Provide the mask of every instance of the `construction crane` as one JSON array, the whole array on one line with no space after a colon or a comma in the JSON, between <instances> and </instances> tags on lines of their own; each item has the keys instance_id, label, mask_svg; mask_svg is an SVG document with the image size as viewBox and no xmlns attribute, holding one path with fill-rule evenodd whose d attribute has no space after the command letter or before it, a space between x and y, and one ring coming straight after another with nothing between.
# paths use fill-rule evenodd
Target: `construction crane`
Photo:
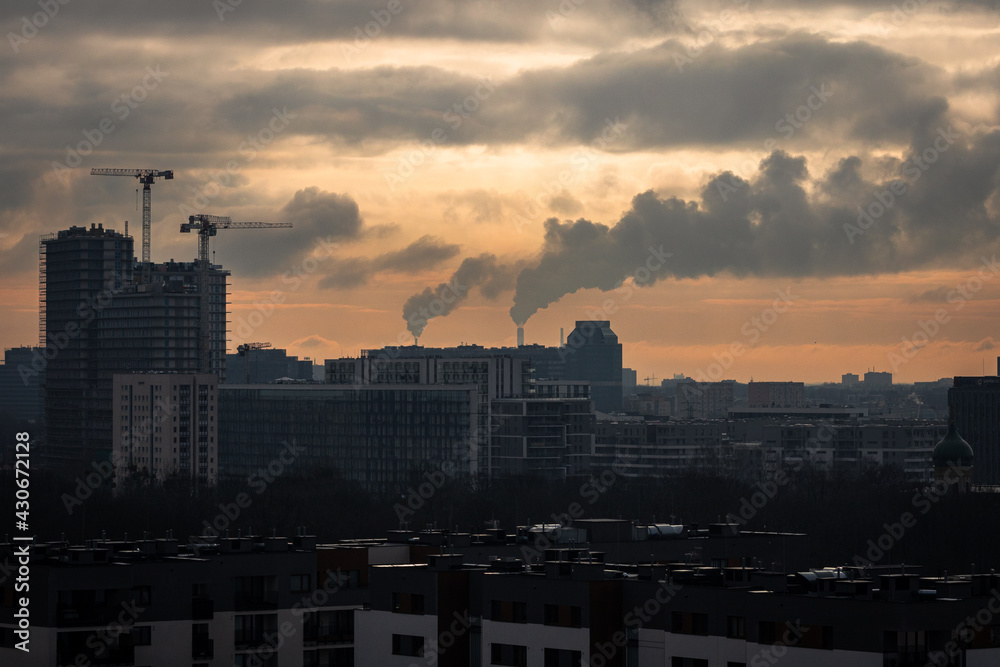
<instances>
[{"instance_id":1,"label":"construction crane","mask_svg":"<svg viewBox=\"0 0 1000 667\"><path fill-rule=\"evenodd\" d=\"M158 178L164 178L171 181L174 177L173 170L135 169L91 168L91 175L125 176L134 177L143 185L142 249L142 262L146 265L150 264L151 208L151 184Z\"/></svg>"},{"instance_id":2,"label":"construction crane","mask_svg":"<svg viewBox=\"0 0 1000 667\"><path fill-rule=\"evenodd\" d=\"M203 214L189 216L189 222L181 224L180 231L185 234L196 230L199 234L198 257L199 272L200 318L199 372L210 373L210 352L211 346L209 326L209 291L208 287L209 265L209 239L217 234L218 229L292 228L292 223L240 222L234 222L228 217Z\"/></svg>"},{"instance_id":3,"label":"construction crane","mask_svg":"<svg viewBox=\"0 0 1000 667\"><path fill-rule=\"evenodd\" d=\"M249 352L253 350L259 350L266 349L271 347L271 343L267 342L260 342L256 343L248 343L242 344L237 347L237 355L244 357L245 384L250 384L249 359Z\"/></svg>"},{"instance_id":4,"label":"construction crane","mask_svg":"<svg viewBox=\"0 0 1000 667\"><path fill-rule=\"evenodd\" d=\"M241 222L234 222L228 217L203 214L189 216L189 223L182 223L180 230L183 234L197 230L199 234L198 259L207 263L209 256L209 238L216 235L219 229L250 229L273 228L292 228L292 223Z\"/></svg>"}]
</instances>

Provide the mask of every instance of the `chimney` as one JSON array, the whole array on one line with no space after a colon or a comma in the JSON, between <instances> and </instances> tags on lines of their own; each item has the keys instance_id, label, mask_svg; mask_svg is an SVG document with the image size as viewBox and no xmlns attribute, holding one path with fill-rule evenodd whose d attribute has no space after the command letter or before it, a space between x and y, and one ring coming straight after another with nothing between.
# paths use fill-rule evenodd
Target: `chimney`
<instances>
[{"instance_id":1,"label":"chimney","mask_svg":"<svg viewBox=\"0 0 1000 667\"><path fill-rule=\"evenodd\" d=\"M560 348L564 347L565 343L564 338L564 328L560 328L560 342L559 346ZM998 368L1000 368L1000 357L998 357Z\"/></svg>"},{"instance_id":2,"label":"chimney","mask_svg":"<svg viewBox=\"0 0 1000 667\"><path fill-rule=\"evenodd\" d=\"M523 326L517 326L517 346L520 347L524 346L524 330Z\"/></svg>"}]
</instances>

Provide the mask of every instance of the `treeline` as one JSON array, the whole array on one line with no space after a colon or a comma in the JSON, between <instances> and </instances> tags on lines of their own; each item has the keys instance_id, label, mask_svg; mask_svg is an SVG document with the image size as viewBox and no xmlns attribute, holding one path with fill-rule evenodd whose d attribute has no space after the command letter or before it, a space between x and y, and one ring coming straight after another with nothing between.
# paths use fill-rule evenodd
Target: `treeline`
<instances>
[{"instance_id":1,"label":"treeline","mask_svg":"<svg viewBox=\"0 0 1000 667\"><path fill-rule=\"evenodd\" d=\"M416 472L411 484L391 493L370 493L354 482L342 479L335 470L313 470L309 476L282 475L266 483L224 482L212 488L199 488L179 479L162 483L118 482L97 465L86 473L71 477L44 470L30 471L30 531L40 539L79 542L104 536L111 539L164 536L169 529L183 542L191 535L247 532L293 536L301 526L324 541L384 536L386 530L407 526L482 532L488 520L496 520L509 531L527 523L552 523L569 518L615 518L704 525L728 519L740 523L744 530L802 532L809 534L810 561L819 566L865 562L918 564L955 573L1000 568L1000 493L963 494L904 482L891 468L875 469L865 475L827 474L808 467L764 479L738 479L697 470L674 478L626 478L607 471L599 476L558 481L527 476L478 481ZM0 474L0 525L5 534L13 534L16 487L11 469Z\"/></svg>"}]
</instances>

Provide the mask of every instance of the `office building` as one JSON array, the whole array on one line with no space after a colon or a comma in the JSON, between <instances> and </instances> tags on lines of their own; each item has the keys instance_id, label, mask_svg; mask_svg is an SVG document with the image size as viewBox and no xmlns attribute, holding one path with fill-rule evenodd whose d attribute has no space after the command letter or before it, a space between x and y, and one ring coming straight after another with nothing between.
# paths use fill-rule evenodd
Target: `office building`
<instances>
[{"instance_id":1,"label":"office building","mask_svg":"<svg viewBox=\"0 0 1000 667\"><path fill-rule=\"evenodd\" d=\"M251 349L243 353L226 354L227 382L233 384L254 384L267 383L283 379L313 381L313 362L308 358L301 360L296 355L288 355L285 349Z\"/></svg>"},{"instance_id":2,"label":"office building","mask_svg":"<svg viewBox=\"0 0 1000 667\"><path fill-rule=\"evenodd\" d=\"M607 413L617 413L622 411L623 402L622 391L622 346L610 325L610 321L585 320L575 322L576 326L567 338L566 345L559 349L565 360L565 372L564 379L586 381L591 385L591 395L596 410Z\"/></svg>"},{"instance_id":3,"label":"office building","mask_svg":"<svg viewBox=\"0 0 1000 667\"><path fill-rule=\"evenodd\" d=\"M869 371L864 374L864 386L867 388L887 388L892 386L892 372L883 372Z\"/></svg>"},{"instance_id":4,"label":"office building","mask_svg":"<svg viewBox=\"0 0 1000 667\"><path fill-rule=\"evenodd\" d=\"M344 479L358 482L373 491L404 490L424 472L444 471L450 476L481 475L480 448L483 431L478 430L479 398L477 384L455 384L449 385L421 385L385 384L351 386L319 384L227 385L219 386L219 478L245 481L266 471L304 475L333 470Z\"/></svg>"},{"instance_id":5,"label":"office building","mask_svg":"<svg viewBox=\"0 0 1000 667\"><path fill-rule=\"evenodd\" d=\"M113 460L118 475L124 478L132 476L162 481L172 477L187 478L205 486L216 483L218 468L218 377L214 374L143 373L114 376L113 417L115 427L113 439Z\"/></svg>"},{"instance_id":6,"label":"office building","mask_svg":"<svg viewBox=\"0 0 1000 667\"><path fill-rule=\"evenodd\" d=\"M589 398L518 398L496 399L492 402L492 418L489 442L489 476L530 474L555 479L588 474L591 468L591 457L594 449L595 417Z\"/></svg>"}]
</instances>

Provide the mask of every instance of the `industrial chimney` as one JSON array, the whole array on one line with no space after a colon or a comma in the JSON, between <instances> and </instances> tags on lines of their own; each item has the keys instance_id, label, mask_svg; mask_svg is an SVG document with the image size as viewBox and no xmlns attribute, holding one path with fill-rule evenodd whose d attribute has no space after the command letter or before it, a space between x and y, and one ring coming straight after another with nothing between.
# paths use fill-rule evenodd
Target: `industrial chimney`
<instances>
[{"instance_id":1,"label":"industrial chimney","mask_svg":"<svg viewBox=\"0 0 1000 667\"><path fill-rule=\"evenodd\" d=\"M517 346L520 347L524 346L524 330L523 326L517 326Z\"/></svg>"},{"instance_id":2,"label":"industrial chimney","mask_svg":"<svg viewBox=\"0 0 1000 667\"><path fill-rule=\"evenodd\" d=\"M564 347L565 342L564 339L564 328L560 328L560 342L559 346L560 348ZM1000 359L998 359L998 367L1000 367Z\"/></svg>"}]
</instances>

